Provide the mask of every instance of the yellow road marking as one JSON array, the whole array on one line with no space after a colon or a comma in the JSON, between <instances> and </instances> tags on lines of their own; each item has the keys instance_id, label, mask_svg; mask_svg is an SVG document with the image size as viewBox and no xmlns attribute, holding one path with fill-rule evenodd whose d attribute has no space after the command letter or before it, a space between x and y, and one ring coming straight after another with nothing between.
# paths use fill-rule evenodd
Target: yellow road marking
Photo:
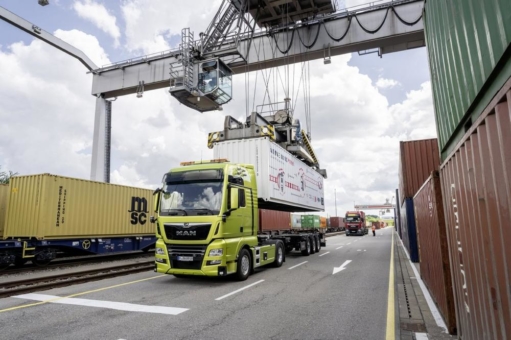
<instances>
[{"instance_id":1,"label":"yellow road marking","mask_svg":"<svg viewBox=\"0 0 511 340\"><path fill-rule=\"evenodd\" d=\"M394 230L392 233L391 257L390 264L389 281L388 300L387 317L386 336L386 340L395 340L395 306L394 293L395 289L394 284L394 241L393 242L394 234Z\"/></svg>"},{"instance_id":2,"label":"yellow road marking","mask_svg":"<svg viewBox=\"0 0 511 340\"><path fill-rule=\"evenodd\" d=\"M101 288L84 292L74 294L63 297L59 297L40 302L23 305L4 309L0 309L0 313L20 309L40 305L44 304L49 303L63 299L70 298L87 294L101 291L105 290L119 287L131 284L163 277L168 275L159 275L157 276L128 282L111 286Z\"/></svg>"}]
</instances>

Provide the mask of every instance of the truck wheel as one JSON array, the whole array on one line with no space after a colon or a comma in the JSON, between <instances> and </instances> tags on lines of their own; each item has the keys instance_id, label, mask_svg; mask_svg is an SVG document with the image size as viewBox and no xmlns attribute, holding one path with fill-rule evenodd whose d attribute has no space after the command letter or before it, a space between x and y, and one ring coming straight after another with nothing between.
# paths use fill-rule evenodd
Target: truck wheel
<instances>
[{"instance_id":1,"label":"truck wheel","mask_svg":"<svg viewBox=\"0 0 511 340\"><path fill-rule=\"evenodd\" d=\"M311 249L310 254L314 254L316 251L314 236L310 236L309 238L311 247L310 247Z\"/></svg>"},{"instance_id":2,"label":"truck wheel","mask_svg":"<svg viewBox=\"0 0 511 340\"><path fill-rule=\"evenodd\" d=\"M245 280L249 277L251 269L251 260L250 253L245 249L241 249L241 250L238 256L237 265L237 270L235 276L236 280L240 281L244 281Z\"/></svg>"},{"instance_id":3,"label":"truck wheel","mask_svg":"<svg viewBox=\"0 0 511 340\"><path fill-rule=\"evenodd\" d=\"M285 251L284 250L284 246L282 241L278 241L275 245L275 260L272 265L274 267L281 267L284 261L284 255Z\"/></svg>"},{"instance_id":4,"label":"truck wheel","mask_svg":"<svg viewBox=\"0 0 511 340\"><path fill-rule=\"evenodd\" d=\"M311 248L310 239L308 238L307 237L305 241L306 243L306 249L301 251L301 254L305 256L309 256L311 252Z\"/></svg>"},{"instance_id":5,"label":"truck wheel","mask_svg":"<svg viewBox=\"0 0 511 340\"><path fill-rule=\"evenodd\" d=\"M316 246L316 252L319 252L321 249L321 244L320 239L318 235L315 236Z\"/></svg>"},{"instance_id":6,"label":"truck wheel","mask_svg":"<svg viewBox=\"0 0 511 340\"><path fill-rule=\"evenodd\" d=\"M347 232L345 234L347 238L349 236L349 232Z\"/></svg>"}]
</instances>

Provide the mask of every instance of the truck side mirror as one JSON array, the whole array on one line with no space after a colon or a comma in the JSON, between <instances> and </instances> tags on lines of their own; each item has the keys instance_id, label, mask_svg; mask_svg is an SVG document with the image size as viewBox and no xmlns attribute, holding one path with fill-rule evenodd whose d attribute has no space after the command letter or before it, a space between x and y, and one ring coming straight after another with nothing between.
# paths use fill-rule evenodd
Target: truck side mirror
<instances>
[{"instance_id":1,"label":"truck side mirror","mask_svg":"<svg viewBox=\"0 0 511 340\"><path fill-rule=\"evenodd\" d=\"M153 203L154 211L156 214L159 210L159 206L160 200L161 189L159 188L158 188L153 192Z\"/></svg>"},{"instance_id":2,"label":"truck side mirror","mask_svg":"<svg viewBox=\"0 0 511 340\"><path fill-rule=\"evenodd\" d=\"M230 211L235 210L239 208L239 189L237 188L232 188L231 186L230 191Z\"/></svg>"}]
</instances>

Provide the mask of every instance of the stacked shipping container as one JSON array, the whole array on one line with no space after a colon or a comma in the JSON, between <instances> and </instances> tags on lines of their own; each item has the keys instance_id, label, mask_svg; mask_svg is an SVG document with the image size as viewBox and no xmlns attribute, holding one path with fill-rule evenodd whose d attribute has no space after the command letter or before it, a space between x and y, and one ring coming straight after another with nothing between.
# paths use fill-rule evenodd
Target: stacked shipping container
<instances>
[{"instance_id":1,"label":"stacked shipping container","mask_svg":"<svg viewBox=\"0 0 511 340\"><path fill-rule=\"evenodd\" d=\"M451 153L471 125L479 116L497 93L511 76L510 44L511 40L511 8L509 0L494 0L490 1L472 0L453 0L449 1L429 0L425 2L424 18L425 34L429 57L435 111L440 148L443 160Z\"/></svg>"},{"instance_id":2,"label":"stacked shipping container","mask_svg":"<svg viewBox=\"0 0 511 340\"><path fill-rule=\"evenodd\" d=\"M511 40L511 7L508 0L457 0L449 1L429 0L425 2L424 18L426 42L428 47L435 111L440 148L444 162L440 168L440 179L442 184L448 245L454 291L458 334L462 339L500 339L511 338L511 246L511 230L509 223L511 216Z\"/></svg>"},{"instance_id":3,"label":"stacked shipping container","mask_svg":"<svg viewBox=\"0 0 511 340\"><path fill-rule=\"evenodd\" d=\"M401 202L401 208L399 209L400 231L400 235L406 248L413 262L418 262L419 258L415 225L415 221L413 203L413 197L432 171L437 170L440 164L438 145L436 139L427 139L423 140L400 142L399 188L399 195Z\"/></svg>"},{"instance_id":4,"label":"stacked shipping container","mask_svg":"<svg viewBox=\"0 0 511 340\"><path fill-rule=\"evenodd\" d=\"M445 224L442 194L438 171L435 171L416 194L413 200L415 211L416 226L419 246L420 268L421 277L430 292L435 303L441 312L450 334L456 334L456 322L449 255L446 229Z\"/></svg>"},{"instance_id":5,"label":"stacked shipping container","mask_svg":"<svg viewBox=\"0 0 511 340\"><path fill-rule=\"evenodd\" d=\"M458 323L458 332L465 339L500 339L511 338L511 288L511 228L509 224L511 213L511 82L511 78L468 132L441 168L441 176L449 244Z\"/></svg>"}]
</instances>

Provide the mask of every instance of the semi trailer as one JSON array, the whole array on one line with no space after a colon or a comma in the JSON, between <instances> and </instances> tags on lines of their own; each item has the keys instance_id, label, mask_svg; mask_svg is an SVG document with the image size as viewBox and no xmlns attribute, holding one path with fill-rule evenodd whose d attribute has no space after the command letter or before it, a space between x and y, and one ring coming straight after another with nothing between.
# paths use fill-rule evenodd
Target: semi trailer
<instances>
[{"instance_id":1,"label":"semi trailer","mask_svg":"<svg viewBox=\"0 0 511 340\"><path fill-rule=\"evenodd\" d=\"M210 161L186 162L171 170L164 176L162 189L156 189L154 202L156 210L157 236L155 259L155 271L180 277L189 275L212 276L222 276L233 275L239 280L245 280L256 268L267 265L282 266L286 252L296 250L307 256L320 250L326 243L324 229L291 229L289 216L281 227L275 225L266 227L260 223L260 217L257 178L254 165L246 164L232 163L225 159L215 159Z\"/></svg>"}]
</instances>

